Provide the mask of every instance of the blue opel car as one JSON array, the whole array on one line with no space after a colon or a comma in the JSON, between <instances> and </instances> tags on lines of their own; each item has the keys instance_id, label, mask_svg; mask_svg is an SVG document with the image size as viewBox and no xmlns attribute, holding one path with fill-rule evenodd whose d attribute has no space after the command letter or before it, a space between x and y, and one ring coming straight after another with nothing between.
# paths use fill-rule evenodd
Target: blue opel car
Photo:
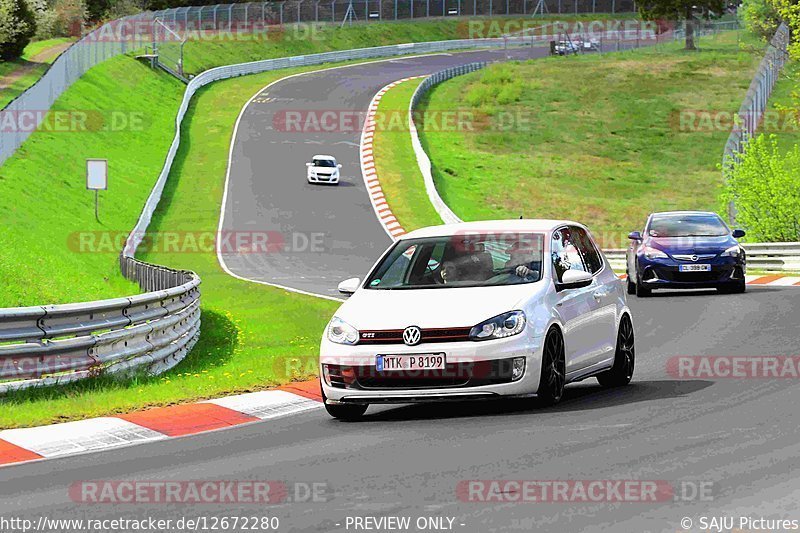
<instances>
[{"instance_id":1,"label":"blue opel car","mask_svg":"<svg viewBox=\"0 0 800 533\"><path fill-rule=\"evenodd\" d=\"M667 288L674 289L714 288L723 293L745 293L746 253L736 240L746 235L743 230L731 230L716 213L695 211L655 212L649 216L643 232L635 231L629 234L630 244L626 254L627 266L627 291L640 297L649 296L653 289Z\"/></svg>"}]
</instances>

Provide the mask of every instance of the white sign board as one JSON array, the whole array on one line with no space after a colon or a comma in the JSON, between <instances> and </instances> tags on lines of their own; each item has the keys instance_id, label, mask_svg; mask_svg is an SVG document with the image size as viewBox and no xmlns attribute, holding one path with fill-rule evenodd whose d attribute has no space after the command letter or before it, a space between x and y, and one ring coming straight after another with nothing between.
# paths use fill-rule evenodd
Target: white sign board
<instances>
[{"instance_id":1,"label":"white sign board","mask_svg":"<svg viewBox=\"0 0 800 533\"><path fill-rule=\"evenodd\" d=\"M103 159L87 159L86 162L87 167L86 180L86 188L89 190L107 190L107 160Z\"/></svg>"}]
</instances>

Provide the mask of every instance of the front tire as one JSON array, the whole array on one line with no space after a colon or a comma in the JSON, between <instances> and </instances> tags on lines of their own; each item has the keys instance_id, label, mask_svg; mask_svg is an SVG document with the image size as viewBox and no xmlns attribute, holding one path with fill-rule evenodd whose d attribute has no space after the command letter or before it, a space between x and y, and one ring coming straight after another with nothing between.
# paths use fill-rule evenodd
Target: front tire
<instances>
[{"instance_id":1,"label":"front tire","mask_svg":"<svg viewBox=\"0 0 800 533\"><path fill-rule=\"evenodd\" d=\"M337 419L345 421L357 421L361 419L368 408L368 404L344 404L330 405L325 402L325 408L329 415Z\"/></svg>"},{"instance_id":2,"label":"front tire","mask_svg":"<svg viewBox=\"0 0 800 533\"><path fill-rule=\"evenodd\" d=\"M634 334L632 324L630 318L626 313L621 320L618 332L614 363L611 369L603 373L596 376L599 383L605 387L618 387L628 385L631 381L635 365L635 351Z\"/></svg>"},{"instance_id":3,"label":"front tire","mask_svg":"<svg viewBox=\"0 0 800 533\"><path fill-rule=\"evenodd\" d=\"M326 410L331 417L345 421L357 421L361 419L368 408L369 404L342 404L328 405L327 398L322 388L322 384L320 381L320 389L322 400Z\"/></svg>"},{"instance_id":4,"label":"front tire","mask_svg":"<svg viewBox=\"0 0 800 533\"><path fill-rule=\"evenodd\" d=\"M629 275L628 273L626 280L626 286L627 294L631 295L636 294L636 289L637 285L631 281L630 273Z\"/></svg>"},{"instance_id":5,"label":"front tire","mask_svg":"<svg viewBox=\"0 0 800 533\"><path fill-rule=\"evenodd\" d=\"M546 337L543 350L542 367L539 386L537 396L540 404L547 406L555 405L562 400L565 383L565 355L563 338L561 334L557 329L553 328L548 333Z\"/></svg>"},{"instance_id":6,"label":"front tire","mask_svg":"<svg viewBox=\"0 0 800 533\"><path fill-rule=\"evenodd\" d=\"M652 295L651 289L645 288L641 280L637 274L637 281L635 285L635 293L637 297L648 297Z\"/></svg>"},{"instance_id":7,"label":"front tire","mask_svg":"<svg viewBox=\"0 0 800 533\"><path fill-rule=\"evenodd\" d=\"M727 285L718 287L717 289L719 293L726 294L740 294L746 292L746 281L743 279L738 281L734 284Z\"/></svg>"}]
</instances>

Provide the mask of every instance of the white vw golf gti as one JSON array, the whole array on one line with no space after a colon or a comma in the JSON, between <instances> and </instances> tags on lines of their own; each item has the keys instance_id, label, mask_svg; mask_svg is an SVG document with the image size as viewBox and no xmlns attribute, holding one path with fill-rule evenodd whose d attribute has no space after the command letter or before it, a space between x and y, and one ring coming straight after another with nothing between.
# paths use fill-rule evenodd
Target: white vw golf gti
<instances>
[{"instance_id":1,"label":"white vw golf gti","mask_svg":"<svg viewBox=\"0 0 800 533\"><path fill-rule=\"evenodd\" d=\"M425 228L404 235L385 252L363 281L355 278L340 283L339 290L351 295L331 319L321 342L320 371L322 391L327 411L335 418L359 419L370 404L483 399L512 396L537 398L546 405L560 402L565 384L595 376L602 386L621 386L630 383L634 368L634 331L623 285L585 227L575 222L548 220L515 220L465 223Z\"/></svg>"}]
</instances>

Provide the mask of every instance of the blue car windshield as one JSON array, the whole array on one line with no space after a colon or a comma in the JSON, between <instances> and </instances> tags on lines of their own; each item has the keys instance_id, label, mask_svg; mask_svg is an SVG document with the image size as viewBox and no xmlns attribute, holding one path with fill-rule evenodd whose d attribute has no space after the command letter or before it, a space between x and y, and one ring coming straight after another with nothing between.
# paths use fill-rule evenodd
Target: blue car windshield
<instances>
[{"instance_id":1,"label":"blue car windshield","mask_svg":"<svg viewBox=\"0 0 800 533\"><path fill-rule=\"evenodd\" d=\"M655 217L651 220L648 232L649 236L658 238L681 237L715 237L728 235L729 230L719 217L715 215L685 215L683 216L671 216Z\"/></svg>"}]
</instances>

